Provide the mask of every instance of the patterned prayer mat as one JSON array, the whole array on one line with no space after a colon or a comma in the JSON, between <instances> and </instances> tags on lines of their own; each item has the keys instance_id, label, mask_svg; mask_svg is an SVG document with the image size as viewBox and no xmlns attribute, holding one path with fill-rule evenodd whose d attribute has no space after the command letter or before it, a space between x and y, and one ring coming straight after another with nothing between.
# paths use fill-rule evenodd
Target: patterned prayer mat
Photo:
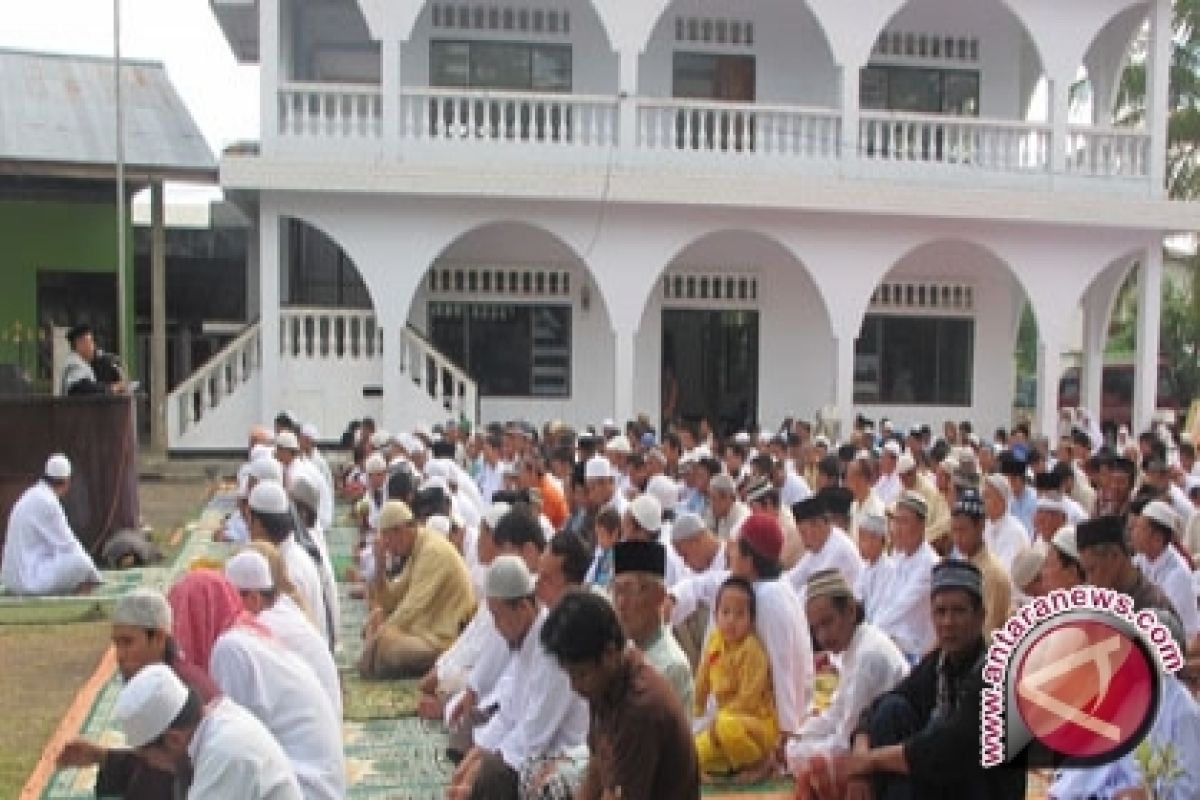
<instances>
[{"instance_id":1,"label":"patterned prayer mat","mask_svg":"<svg viewBox=\"0 0 1200 800\"><path fill-rule=\"evenodd\" d=\"M348 672L343 672L341 676L343 699L343 717L346 722L361 722L379 720L396 720L416 715L419 692L417 680L404 680L368 681Z\"/></svg>"}]
</instances>

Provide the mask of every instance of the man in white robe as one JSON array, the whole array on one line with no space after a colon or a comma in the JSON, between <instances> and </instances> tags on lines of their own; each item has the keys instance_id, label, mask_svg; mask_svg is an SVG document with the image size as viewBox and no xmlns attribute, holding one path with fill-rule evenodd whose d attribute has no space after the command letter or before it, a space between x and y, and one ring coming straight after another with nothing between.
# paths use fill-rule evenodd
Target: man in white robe
<instances>
[{"instance_id":1,"label":"man in white robe","mask_svg":"<svg viewBox=\"0 0 1200 800\"><path fill-rule=\"evenodd\" d=\"M931 613L931 570L940 559L926 541L925 528L926 512L923 499L914 493L907 493L893 510L893 573L888 585L887 599L874 624L889 635L910 662L914 664L933 648L936 640Z\"/></svg>"},{"instance_id":2,"label":"man in white robe","mask_svg":"<svg viewBox=\"0 0 1200 800\"><path fill-rule=\"evenodd\" d=\"M103 580L94 563L71 529L61 502L70 487L71 464L63 454L53 454L47 461L41 479L23 493L11 510L4 543L3 558L0 568L0 582L9 593L24 595L43 595L66 594L88 589Z\"/></svg>"},{"instance_id":3,"label":"man in white robe","mask_svg":"<svg viewBox=\"0 0 1200 800\"><path fill-rule=\"evenodd\" d=\"M297 543L293 530L294 521L288 496L282 485L273 482L259 483L251 492L249 499L251 537L255 540L269 541L278 549L293 583L309 608L319 631L326 642L330 642L332 624L324 598L324 592L321 574L315 560Z\"/></svg>"},{"instance_id":4,"label":"man in white robe","mask_svg":"<svg viewBox=\"0 0 1200 800\"><path fill-rule=\"evenodd\" d=\"M451 798L482 797L517 797L521 771L532 760L566 753L586 743L589 720L588 704L572 690L568 676L555 659L549 656L540 643L540 633L547 614L535 596L534 577L518 556L506 555L496 558L487 574L487 602L495 625L512 650L514 678L495 715L475 733L475 745L456 770L446 795Z\"/></svg>"},{"instance_id":5,"label":"man in white robe","mask_svg":"<svg viewBox=\"0 0 1200 800\"><path fill-rule=\"evenodd\" d=\"M840 656L839 682L827 709L806 719L797 736L786 743L788 769L800 779L809 767L809 759L818 754L831 754L848 751L852 734L864 710L880 695L892 689L910 671L906 659L888 636L871 624L862 620L861 609L843 575L835 569L825 569L811 576L806 587L806 612L818 644L826 652Z\"/></svg>"},{"instance_id":6,"label":"man in white robe","mask_svg":"<svg viewBox=\"0 0 1200 800\"><path fill-rule=\"evenodd\" d=\"M1031 544L1031 535L1023 523L1009 511L1012 500L1012 490L1006 477L996 474L987 476L983 484L983 499L987 520L984 532L984 540L989 549L997 558L1007 571L1011 571L1012 562L1016 554Z\"/></svg>"},{"instance_id":7,"label":"man in white robe","mask_svg":"<svg viewBox=\"0 0 1200 800\"><path fill-rule=\"evenodd\" d=\"M190 761L191 781L187 796L191 800L301 800L303 796L292 768L279 744L259 720L228 698L221 698L205 708L195 692L187 688L165 664L146 666L127 683L118 698L113 714L123 730L127 744L138 751L149 763L172 773Z\"/></svg>"},{"instance_id":8,"label":"man in white robe","mask_svg":"<svg viewBox=\"0 0 1200 800\"><path fill-rule=\"evenodd\" d=\"M1200 632L1200 612L1192 573L1183 557L1171 543L1179 537L1180 521L1173 508L1163 500L1155 500L1142 507L1140 513L1134 513L1130 519L1130 542L1136 554L1133 560L1148 580L1157 585L1172 603L1182 625L1186 642L1193 643Z\"/></svg>"},{"instance_id":9,"label":"man in white robe","mask_svg":"<svg viewBox=\"0 0 1200 800\"><path fill-rule=\"evenodd\" d=\"M257 717L276 739L291 763L305 800L344 800L347 790L340 720L316 676L310 668L271 634L264 624L253 621L237 624L217 638L210 655L210 673L219 690Z\"/></svg>"},{"instance_id":10,"label":"man in white robe","mask_svg":"<svg viewBox=\"0 0 1200 800\"><path fill-rule=\"evenodd\" d=\"M232 557L225 565L225 576L239 592L244 606L287 649L304 661L318 679L338 718L342 716L342 694L336 665L328 647L309 618L289 597L278 592L267 560L261 553L248 549Z\"/></svg>"},{"instance_id":11,"label":"man in white robe","mask_svg":"<svg viewBox=\"0 0 1200 800\"><path fill-rule=\"evenodd\" d=\"M888 583L891 579L894 565L891 555L886 552L888 536L888 521L884 516L868 515L859 520L858 548L864 565L854 585L855 596L863 607L866 621L875 622L887 604Z\"/></svg>"}]
</instances>

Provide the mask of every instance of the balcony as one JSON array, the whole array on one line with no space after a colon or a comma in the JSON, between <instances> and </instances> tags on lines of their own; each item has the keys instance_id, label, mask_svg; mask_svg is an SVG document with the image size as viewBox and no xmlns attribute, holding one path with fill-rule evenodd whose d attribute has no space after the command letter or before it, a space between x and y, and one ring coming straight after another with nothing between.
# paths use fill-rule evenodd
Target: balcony
<instances>
[{"instance_id":1,"label":"balcony","mask_svg":"<svg viewBox=\"0 0 1200 800\"><path fill-rule=\"evenodd\" d=\"M493 160L501 152L505 159L582 164L684 164L712 171L739 170L755 162L776 173L793 170L799 174L835 170L862 176L902 176L906 179L1027 181L1049 180L1055 168L1050 124L1010 120L864 110L858 114L857 136L847 136L841 109L718 101L405 87L390 113L379 86L288 82L279 89L277 130L264 149L266 155L354 159L399 158L462 163ZM1150 191L1150 136L1143 131L1070 125L1058 180L1115 190Z\"/></svg>"}]
</instances>

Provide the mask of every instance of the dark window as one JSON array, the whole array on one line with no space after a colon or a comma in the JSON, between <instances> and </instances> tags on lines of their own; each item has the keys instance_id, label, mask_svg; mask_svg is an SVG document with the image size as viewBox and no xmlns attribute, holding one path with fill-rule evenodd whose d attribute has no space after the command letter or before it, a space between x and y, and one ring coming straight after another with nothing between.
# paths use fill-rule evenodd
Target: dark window
<instances>
[{"instance_id":1,"label":"dark window","mask_svg":"<svg viewBox=\"0 0 1200 800\"><path fill-rule=\"evenodd\" d=\"M477 382L481 396L500 397L543 397L564 398L570 396L571 344L571 307L563 305L434 302L429 307L430 337L434 346L461 367Z\"/></svg>"},{"instance_id":2,"label":"dark window","mask_svg":"<svg viewBox=\"0 0 1200 800\"><path fill-rule=\"evenodd\" d=\"M569 93L572 89L572 50L570 45L483 41L437 41L430 42L430 82L432 86L554 93Z\"/></svg>"},{"instance_id":3,"label":"dark window","mask_svg":"<svg viewBox=\"0 0 1200 800\"><path fill-rule=\"evenodd\" d=\"M318 230L295 220L287 220L289 247L289 273L287 305L371 309L372 304L369 292L354 264L338 245Z\"/></svg>"},{"instance_id":4,"label":"dark window","mask_svg":"<svg viewBox=\"0 0 1200 800\"><path fill-rule=\"evenodd\" d=\"M972 70L954 70L931 68L888 66L870 66L863 69L860 78L860 104L863 109L965 116L979 116L980 87L979 72Z\"/></svg>"},{"instance_id":5,"label":"dark window","mask_svg":"<svg viewBox=\"0 0 1200 800\"><path fill-rule=\"evenodd\" d=\"M967 406L971 404L974 320L961 318L867 315L856 345L855 372L855 403L867 403Z\"/></svg>"}]
</instances>

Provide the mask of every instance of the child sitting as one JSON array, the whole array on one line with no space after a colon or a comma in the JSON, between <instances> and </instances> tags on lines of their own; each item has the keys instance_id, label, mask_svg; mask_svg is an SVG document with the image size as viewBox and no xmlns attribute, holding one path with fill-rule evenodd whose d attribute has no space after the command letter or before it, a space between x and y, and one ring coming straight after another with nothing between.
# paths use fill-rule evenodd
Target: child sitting
<instances>
[{"instance_id":1,"label":"child sitting","mask_svg":"<svg viewBox=\"0 0 1200 800\"><path fill-rule=\"evenodd\" d=\"M716 599L716 627L710 635L699 665L695 689L695 708L697 719L705 715L710 694L715 700L716 714L696 736L696 747L702 772L707 776L727 776L761 763L773 753L778 734L768 655L754 631L756 607L753 585L741 577L731 577L722 584Z\"/></svg>"}]
</instances>

